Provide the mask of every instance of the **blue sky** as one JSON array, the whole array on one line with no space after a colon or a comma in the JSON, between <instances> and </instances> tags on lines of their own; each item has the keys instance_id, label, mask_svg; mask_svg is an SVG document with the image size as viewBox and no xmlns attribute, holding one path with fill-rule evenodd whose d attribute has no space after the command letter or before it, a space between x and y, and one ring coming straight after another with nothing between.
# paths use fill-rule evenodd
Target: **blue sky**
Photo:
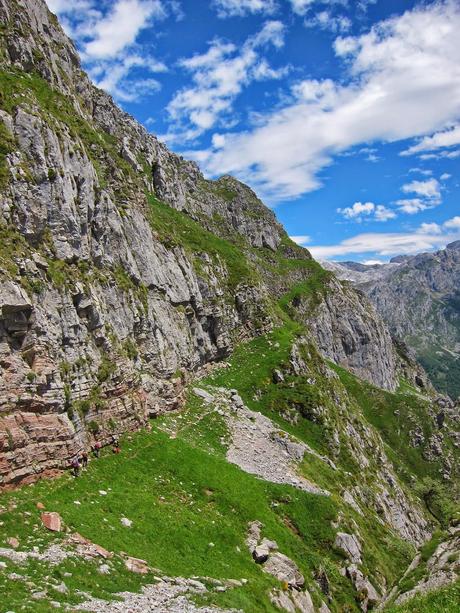
<instances>
[{"instance_id":1,"label":"blue sky","mask_svg":"<svg viewBox=\"0 0 460 613\"><path fill-rule=\"evenodd\" d=\"M340 260L385 261L397 254L432 250L460 237L460 42L460 2L456 0L425 1L377 0L130 0L47 0L80 50L83 64L95 83L113 95L117 102L169 145L171 149L197 161L208 178L231 173L250 185L275 212L291 236L310 249L315 257Z\"/></svg>"}]
</instances>

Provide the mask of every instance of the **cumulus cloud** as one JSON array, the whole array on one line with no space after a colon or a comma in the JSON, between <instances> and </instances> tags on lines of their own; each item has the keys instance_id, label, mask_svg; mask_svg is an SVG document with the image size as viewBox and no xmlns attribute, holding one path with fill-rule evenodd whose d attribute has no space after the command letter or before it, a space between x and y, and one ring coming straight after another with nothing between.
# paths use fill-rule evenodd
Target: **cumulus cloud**
<instances>
[{"instance_id":1,"label":"cumulus cloud","mask_svg":"<svg viewBox=\"0 0 460 613\"><path fill-rule=\"evenodd\" d=\"M417 143L401 153L404 156L416 154L427 151L431 151L451 147L456 145L460 145L460 125L457 125L443 131L435 133L431 136L427 136L419 140Z\"/></svg>"},{"instance_id":2,"label":"cumulus cloud","mask_svg":"<svg viewBox=\"0 0 460 613\"><path fill-rule=\"evenodd\" d=\"M410 195L414 194L416 197L401 199L396 201L396 205L399 207L400 211L409 214L414 214L427 209L433 208L441 203L441 184L434 178L423 181L413 181L402 186L401 190L405 193Z\"/></svg>"},{"instance_id":3,"label":"cumulus cloud","mask_svg":"<svg viewBox=\"0 0 460 613\"><path fill-rule=\"evenodd\" d=\"M258 13L267 14L272 14L277 8L277 3L273 0L213 0L213 4L217 11L218 16L222 18L241 16Z\"/></svg>"},{"instance_id":4,"label":"cumulus cloud","mask_svg":"<svg viewBox=\"0 0 460 613\"><path fill-rule=\"evenodd\" d=\"M250 183L271 201L294 198L321 185L318 173L333 161L334 156L358 145L373 142L388 142L423 136L443 129L460 117L460 46L457 39L460 26L460 4L447 0L419 7L374 25L368 33L360 36L340 37L335 41L335 51L349 74L348 85L342 82L305 80L293 87L290 102L259 118L257 124L243 131L228 134L224 146L216 150L212 147L194 154L210 175L231 173ZM295 3L298 9L305 7L308 3Z\"/></svg>"},{"instance_id":5,"label":"cumulus cloud","mask_svg":"<svg viewBox=\"0 0 460 613\"><path fill-rule=\"evenodd\" d=\"M308 28L318 28L336 33L344 33L351 29L352 22L346 15L333 15L329 10L324 10L317 13L304 21L304 25Z\"/></svg>"},{"instance_id":6,"label":"cumulus cloud","mask_svg":"<svg viewBox=\"0 0 460 613\"><path fill-rule=\"evenodd\" d=\"M336 209L340 213L341 213L344 218L360 222L365 219L383 222L396 217L396 213L383 205L377 205L372 202L360 203L362 202L356 202L350 207Z\"/></svg>"},{"instance_id":7,"label":"cumulus cloud","mask_svg":"<svg viewBox=\"0 0 460 613\"><path fill-rule=\"evenodd\" d=\"M300 245L304 245L310 242L311 238L310 236L306 235L300 235L298 236L290 236L291 241L292 240L296 243Z\"/></svg>"},{"instance_id":8,"label":"cumulus cloud","mask_svg":"<svg viewBox=\"0 0 460 613\"><path fill-rule=\"evenodd\" d=\"M420 252L443 248L447 244L460 238L460 217L457 216L440 225L433 223L423 223L414 232L400 233L363 233L342 241L335 245L307 246L315 258L322 259L333 258L339 256L359 255L369 253L374 253L378 255L387 257L402 254L415 254Z\"/></svg>"},{"instance_id":9,"label":"cumulus cloud","mask_svg":"<svg viewBox=\"0 0 460 613\"><path fill-rule=\"evenodd\" d=\"M441 197L440 186L439 182L433 178L425 181L413 181L409 183L402 186L402 191L406 193L414 193L420 196L432 201L439 202Z\"/></svg>"},{"instance_id":10,"label":"cumulus cloud","mask_svg":"<svg viewBox=\"0 0 460 613\"><path fill-rule=\"evenodd\" d=\"M151 57L149 53L136 53L135 44L139 34L155 20L164 19L167 13L166 5L159 0L118 0L108 5L103 5L95 0L46 0L50 9L58 14L67 32L78 44L84 64L96 85L104 89L121 101L131 101L144 94L158 90L160 85L156 79L144 76L140 79L132 80L128 77L134 69L142 67L144 74L163 72L167 69L164 64ZM168 3L169 9L173 9L174 3Z\"/></svg>"},{"instance_id":11,"label":"cumulus cloud","mask_svg":"<svg viewBox=\"0 0 460 613\"><path fill-rule=\"evenodd\" d=\"M460 232L460 216L456 216L446 222L445 221L444 227L448 229L459 230Z\"/></svg>"},{"instance_id":12,"label":"cumulus cloud","mask_svg":"<svg viewBox=\"0 0 460 613\"><path fill-rule=\"evenodd\" d=\"M339 5L346 6L349 4L349 0L289 0L293 11L295 13L302 16L306 14L310 9L317 5ZM369 2L369 0L362 0L362 2Z\"/></svg>"},{"instance_id":13,"label":"cumulus cloud","mask_svg":"<svg viewBox=\"0 0 460 613\"><path fill-rule=\"evenodd\" d=\"M233 44L224 42L218 38L212 41L207 51L182 60L179 65L192 75L193 84L178 91L168 105L167 109L173 125L172 129L161 138L168 141L192 140L216 125L222 117L228 117L236 98L250 82L268 79L278 79L286 74L287 68L272 69L260 53L268 46L279 48L284 44L284 25L278 21L267 21L257 34L248 38L240 49ZM225 147L226 141L212 140L216 148Z\"/></svg>"}]
</instances>

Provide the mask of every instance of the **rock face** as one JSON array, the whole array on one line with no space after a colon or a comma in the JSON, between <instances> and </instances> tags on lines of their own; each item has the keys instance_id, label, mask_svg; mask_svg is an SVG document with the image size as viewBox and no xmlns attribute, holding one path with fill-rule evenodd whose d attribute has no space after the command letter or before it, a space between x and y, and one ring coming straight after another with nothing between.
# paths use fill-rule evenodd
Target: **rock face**
<instances>
[{"instance_id":1,"label":"rock face","mask_svg":"<svg viewBox=\"0 0 460 613\"><path fill-rule=\"evenodd\" d=\"M355 372L359 377L371 381L380 387L393 390L397 387L395 354L389 333L385 326L371 305L355 292L343 286L335 280L330 280L331 289L313 313L313 317L307 318L317 340L318 347L325 356ZM371 372L373 377L368 377Z\"/></svg>"},{"instance_id":2,"label":"rock face","mask_svg":"<svg viewBox=\"0 0 460 613\"><path fill-rule=\"evenodd\" d=\"M406 343L413 351L430 376L433 383L439 391L450 394L454 399L460 395L460 241L456 241L438 252L395 258L389 263L382 266L365 266L352 263L323 262L324 266L333 271L339 278L349 280L367 294L376 309L388 325L392 334Z\"/></svg>"},{"instance_id":3,"label":"rock face","mask_svg":"<svg viewBox=\"0 0 460 613\"><path fill-rule=\"evenodd\" d=\"M308 253L291 243L273 214L248 187L227 176L215 181L206 181L195 164L170 153L163 144L119 108L108 95L94 87L81 68L76 50L42 0L0 0L0 76L4 85L0 99L0 135L2 139L0 201L0 370L0 484L17 484L66 468L71 457L93 444L96 436L104 444L112 434L143 427L148 416L182 406L184 386L194 374L228 355L237 341L262 333L277 322L274 303L295 284L308 282L321 271ZM302 322L309 325L322 353L378 385L393 389L398 378L390 337L363 297L326 278L318 305L300 301L293 306ZM281 259L296 265L275 269Z\"/></svg>"}]
</instances>

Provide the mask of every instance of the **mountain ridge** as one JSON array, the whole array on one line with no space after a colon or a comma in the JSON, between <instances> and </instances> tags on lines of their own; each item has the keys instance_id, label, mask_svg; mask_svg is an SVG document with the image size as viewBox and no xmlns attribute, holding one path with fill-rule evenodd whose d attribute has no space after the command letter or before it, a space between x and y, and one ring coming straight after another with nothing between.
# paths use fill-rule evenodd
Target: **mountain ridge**
<instances>
[{"instance_id":1,"label":"mountain ridge","mask_svg":"<svg viewBox=\"0 0 460 613\"><path fill-rule=\"evenodd\" d=\"M460 310L458 306L458 289L460 282L460 241L456 241L437 251L421 253L416 255L393 258L388 264L351 270L349 264L323 262L324 266L335 273L340 278L350 281L367 295L387 324L392 334L406 343L430 375L431 380L440 393L449 393L454 399L460 395L459 379L460 369Z\"/></svg>"}]
</instances>

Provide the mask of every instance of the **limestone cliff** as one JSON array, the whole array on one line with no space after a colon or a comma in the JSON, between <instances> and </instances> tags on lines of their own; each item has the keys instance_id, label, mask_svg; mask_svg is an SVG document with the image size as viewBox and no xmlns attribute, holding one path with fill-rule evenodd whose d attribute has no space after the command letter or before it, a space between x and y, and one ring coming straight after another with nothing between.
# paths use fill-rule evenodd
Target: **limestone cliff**
<instances>
[{"instance_id":1,"label":"limestone cliff","mask_svg":"<svg viewBox=\"0 0 460 613\"><path fill-rule=\"evenodd\" d=\"M395 353L388 333L364 297L336 283L302 250L290 242L274 215L249 188L230 177L208 182L195 164L179 158L118 107L108 95L94 87L81 68L76 50L42 0L0 0L0 139L0 231L1 235L0 320L0 475L4 483L16 483L62 467L73 454L91 442L93 433L106 438L113 432L139 428L147 417L181 405L184 385L194 373L229 355L236 341L259 334L278 322L278 302L295 287L306 289L290 295L292 309L311 332L323 354L382 387L394 390L397 380Z\"/></svg>"}]
</instances>

